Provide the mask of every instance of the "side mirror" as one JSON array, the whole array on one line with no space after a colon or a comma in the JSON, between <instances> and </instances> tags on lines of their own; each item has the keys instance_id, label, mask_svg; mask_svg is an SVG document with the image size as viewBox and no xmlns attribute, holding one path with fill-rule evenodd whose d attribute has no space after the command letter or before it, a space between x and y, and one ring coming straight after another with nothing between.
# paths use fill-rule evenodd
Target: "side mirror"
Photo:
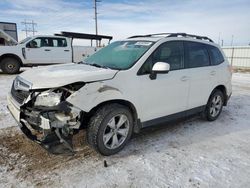
<instances>
[{"instance_id":1,"label":"side mirror","mask_svg":"<svg viewBox=\"0 0 250 188\"><path fill-rule=\"evenodd\" d=\"M38 48L37 44L38 43L34 41L30 41L30 42L26 44L26 48Z\"/></svg>"},{"instance_id":2,"label":"side mirror","mask_svg":"<svg viewBox=\"0 0 250 188\"><path fill-rule=\"evenodd\" d=\"M30 48L30 42L26 44L26 48Z\"/></svg>"},{"instance_id":3,"label":"side mirror","mask_svg":"<svg viewBox=\"0 0 250 188\"><path fill-rule=\"evenodd\" d=\"M168 63L164 62L158 62L156 63L155 63L153 67L150 75L150 79L156 79L157 74L163 74L168 73L170 69L170 65Z\"/></svg>"}]
</instances>

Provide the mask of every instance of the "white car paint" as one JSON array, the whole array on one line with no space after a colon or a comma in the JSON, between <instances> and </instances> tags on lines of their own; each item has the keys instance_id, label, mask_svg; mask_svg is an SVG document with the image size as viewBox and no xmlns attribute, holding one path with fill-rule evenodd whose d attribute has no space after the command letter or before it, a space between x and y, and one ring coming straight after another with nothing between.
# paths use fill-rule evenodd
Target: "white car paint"
<instances>
[{"instance_id":1,"label":"white car paint","mask_svg":"<svg viewBox=\"0 0 250 188\"><path fill-rule=\"evenodd\" d=\"M148 38L145 40L157 41L138 61L135 65L128 70L121 71L99 68L87 65L72 64L68 65L60 65L34 69L21 74L20 77L32 83L32 89L47 88L54 88L69 84L76 82L84 82L87 84L69 97L67 101L86 112L88 112L99 104L106 101L118 99L128 101L134 105L137 111L138 118L143 122L184 111L190 109L201 106L206 104L211 93L214 88L219 85L225 86L227 90L227 95L230 96L231 92L231 74L228 70L228 63L225 57L225 62L217 66L213 66L178 70L176 71L171 71L167 74L159 74L156 80L151 80L148 75L137 76L137 72L148 57L159 45L165 42L175 40L197 41L198 40L183 38L164 38L159 40L159 38ZM199 42L212 45L216 46L216 44L204 41ZM142 41L146 38L128 39Z\"/></svg>"},{"instance_id":2,"label":"white car paint","mask_svg":"<svg viewBox=\"0 0 250 188\"><path fill-rule=\"evenodd\" d=\"M53 55L52 51L52 47L42 47L38 48L25 48L26 56L27 57L23 60L28 64L39 64L37 65L46 64L52 64L52 55ZM50 51L45 51L45 50L49 50Z\"/></svg>"},{"instance_id":3,"label":"white car paint","mask_svg":"<svg viewBox=\"0 0 250 188\"><path fill-rule=\"evenodd\" d=\"M19 76L26 80L33 84L32 85L31 89L35 89L54 88L59 87L73 83L78 82L91 82L103 80L112 79L118 71L116 70L97 68L97 67L81 64L76 64L72 63L70 64L56 65L52 65L50 66L33 68L32 70L28 70L23 73ZM38 79L35 78L40 78Z\"/></svg>"},{"instance_id":4,"label":"white car paint","mask_svg":"<svg viewBox=\"0 0 250 188\"><path fill-rule=\"evenodd\" d=\"M214 120L220 115L223 105L226 105L231 93L231 72L228 62L218 50L217 46L213 43L202 40L183 37L169 37L157 39L151 36L146 39L139 37L113 43L99 51L80 64L73 64L57 65L33 69L20 74L14 81L8 99L8 108L27 137L49 148L53 141L47 141L53 133L63 146L73 152L73 148L69 142L76 131L82 127L87 128L88 142L104 155L114 154L122 148L133 132L138 132L142 128L185 117L202 112L203 116L215 115L207 120ZM43 131L42 139L36 138L30 129ZM105 153L106 149L110 149L112 153ZM188 43L182 41L195 42L197 43ZM100 141L105 150L101 148ZM180 41L174 43L170 41Z\"/></svg>"}]
</instances>

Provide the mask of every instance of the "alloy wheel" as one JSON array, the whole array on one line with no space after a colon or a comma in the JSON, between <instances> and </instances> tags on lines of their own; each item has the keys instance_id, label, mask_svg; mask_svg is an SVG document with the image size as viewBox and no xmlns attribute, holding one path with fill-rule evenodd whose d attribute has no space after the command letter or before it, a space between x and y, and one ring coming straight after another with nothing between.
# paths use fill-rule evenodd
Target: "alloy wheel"
<instances>
[{"instance_id":1,"label":"alloy wheel","mask_svg":"<svg viewBox=\"0 0 250 188\"><path fill-rule=\"evenodd\" d=\"M215 95L212 100L211 102L210 109L209 111L211 116L214 117L216 117L220 112L223 105L223 103L222 99L220 95Z\"/></svg>"},{"instance_id":2,"label":"alloy wheel","mask_svg":"<svg viewBox=\"0 0 250 188\"><path fill-rule=\"evenodd\" d=\"M129 129L129 121L127 116L123 114L119 114L111 118L109 122L108 122L104 131L103 138L103 142L106 148L111 149L115 149L122 145L124 141L125 141L128 135Z\"/></svg>"}]
</instances>

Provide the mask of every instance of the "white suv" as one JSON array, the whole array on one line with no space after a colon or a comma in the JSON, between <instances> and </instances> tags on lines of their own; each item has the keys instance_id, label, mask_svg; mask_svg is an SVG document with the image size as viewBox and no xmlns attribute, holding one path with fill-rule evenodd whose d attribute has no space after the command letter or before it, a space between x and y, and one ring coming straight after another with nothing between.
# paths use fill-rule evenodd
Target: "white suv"
<instances>
[{"instance_id":1,"label":"white suv","mask_svg":"<svg viewBox=\"0 0 250 188\"><path fill-rule=\"evenodd\" d=\"M34 68L21 74L14 80L12 88L8 98L8 108L20 126L23 132L31 139L39 143L53 153L60 153L66 150L73 151L72 142L72 137L79 129L87 128L87 142L103 155L113 155L122 149L131 137L132 133L137 132L142 128L167 122L195 114L202 114L209 122L217 119L231 95L231 69L221 49L207 37L177 33L173 34L162 34L135 36L125 40L114 42L88 58L80 64L70 64L50 66L41 68Z\"/></svg>"}]
</instances>

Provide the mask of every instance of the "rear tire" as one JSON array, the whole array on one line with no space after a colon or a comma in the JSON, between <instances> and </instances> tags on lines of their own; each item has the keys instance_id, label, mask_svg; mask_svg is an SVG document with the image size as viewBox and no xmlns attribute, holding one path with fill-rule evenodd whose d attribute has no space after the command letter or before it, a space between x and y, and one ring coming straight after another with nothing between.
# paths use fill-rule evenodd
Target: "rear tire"
<instances>
[{"instance_id":1,"label":"rear tire","mask_svg":"<svg viewBox=\"0 0 250 188\"><path fill-rule=\"evenodd\" d=\"M211 121L212 121L216 120L219 116L222 110L224 102L225 99L223 94L222 91L216 89L211 95L206 106L206 108L204 112L204 116L206 120Z\"/></svg>"},{"instance_id":2,"label":"rear tire","mask_svg":"<svg viewBox=\"0 0 250 188\"><path fill-rule=\"evenodd\" d=\"M0 62L2 63L0 63L2 71L7 74L15 74L19 72L21 66L19 61L17 59L9 57L5 58Z\"/></svg>"},{"instance_id":3,"label":"rear tire","mask_svg":"<svg viewBox=\"0 0 250 188\"><path fill-rule=\"evenodd\" d=\"M99 108L96 112L90 119L88 126L87 133L87 140L90 145L97 151L103 155L107 156L112 155L122 150L131 137L133 128L133 118L130 110L125 106L118 104L109 104Z\"/></svg>"}]
</instances>

